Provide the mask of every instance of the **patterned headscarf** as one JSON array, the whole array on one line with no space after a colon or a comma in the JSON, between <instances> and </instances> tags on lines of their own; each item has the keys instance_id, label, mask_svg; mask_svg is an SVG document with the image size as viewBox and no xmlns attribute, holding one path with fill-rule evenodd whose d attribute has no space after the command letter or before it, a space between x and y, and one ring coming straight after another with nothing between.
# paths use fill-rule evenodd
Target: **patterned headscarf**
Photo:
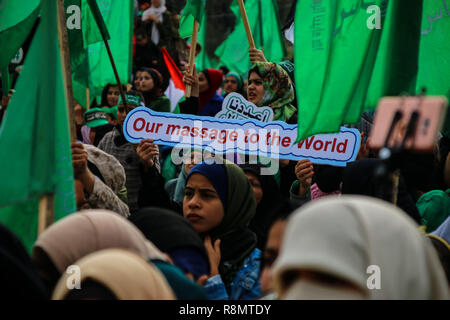
<instances>
[{"instance_id":1,"label":"patterned headscarf","mask_svg":"<svg viewBox=\"0 0 450 320\"><path fill-rule=\"evenodd\" d=\"M286 71L281 67L275 63L269 62L256 62L249 72L249 78L251 73L252 72L256 72L262 79L265 92L264 97L258 105L259 107L266 106L270 106L274 112L274 120L288 121L294 114L297 109L291 104L294 99L294 90L290 79Z\"/></svg>"}]
</instances>

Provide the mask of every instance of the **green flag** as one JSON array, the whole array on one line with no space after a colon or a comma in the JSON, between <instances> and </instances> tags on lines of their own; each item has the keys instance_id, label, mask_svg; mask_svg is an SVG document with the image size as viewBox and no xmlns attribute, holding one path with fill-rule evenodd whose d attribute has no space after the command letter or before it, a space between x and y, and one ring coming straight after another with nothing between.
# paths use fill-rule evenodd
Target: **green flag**
<instances>
[{"instance_id":1,"label":"green flag","mask_svg":"<svg viewBox=\"0 0 450 320\"><path fill-rule=\"evenodd\" d=\"M59 49L57 40L56 1L43 1L41 5L41 20L27 55L25 63L16 86L16 92L12 98L0 129L0 200L0 221L14 232L23 242L26 248L30 251L37 236L38 205L40 197L46 194L54 194L54 221L76 211L73 174L68 123Z\"/></svg>"},{"instance_id":2,"label":"green flag","mask_svg":"<svg viewBox=\"0 0 450 320\"><path fill-rule=\"evenodd\" d=\"M1 46L0 55L0 70L7 66L20 47L26 39L39 13L39 6L40 0L28 0L25 6L22 1L12 0L0 0L0 42Z\"/></svg>"},{"instance_id":3,"label":"green flag","mask_svg":"<svg viewBox=\"0 0 450 320\"><path fill-rule=\"evenodd\" d=\"M121 83L124 84L128 83L131 75L132 61L132 40L134 21L133 19L134 1L123 1L103 0L97 2L107 30L109 30L110 40L108 41ZM106 48L104 43L96 43L88 45L87 50L89 70L90 87L93 89L91 96L99 96L104 86L109 83L117 83Z\"/></svg>"},{"instance_id":4,"label":"green flag","mask_svg":"<svg viewBox=\"0 0 450 320\"><path fill-rule=\"evenodd\" d=\"M417 80L417 91L421 90L422 87L426 87L428 95L446 95L450 102L450 4L450 0L424 0L423 5L423 9L419 58L419 70ZM447 118L444 124L443 134L450 138L450 112L447 112Z\"/></svg>"},{"instance_id":5,"label":"green flag","mask_svg":"<svg viewBox=\"0 0 450 320\"><path fill-rule=\"evenodd\" d=\"M340 125L359 122L361 112L365 109L374 109L380 97L389 94L397 95L404 91L414 91L414 83L417 70L417 56L420 32L419 25L421 14L421 0L404 1L400 0L393 1L377 0L368 3L359 0L347 1L323 0L325 1L300 0L297 5L295 20L295 43L294 56L296 63L295 75L298 100L298 141L315 134L339 132Z\"/></svg>"},{"instance_id":6,"label":"green flag","mask_svg":"<svg viewBox=\"0 0 450 320\"><path fill-rule=\"evenodd\" d=\"M278 16L278 8L276 2L272 0L246 0L245 5L248 18L255 44L258 49L264 49L264 54L267 60L273 62L282 62L286 52L283 38L279 29L281 29ZM236 25L234 30L222 44L216 49L215 54L220 60L220 64L227 66L230 70L234 70L242 74L248 71L252 65L250 61L248 52L249 46L242 18L237 0L232 3L231 9L236 17Z\"/></svg>"},{"instance_id":7,"label":"green flag","mask_svg":"<svg viewBox=\"0 0 450 320\"><path fill-rule=\"evenodd\" d=\"M180 23L179 31L181 38L187 38L192 36L194 21L195 19L200 23L204 15L205 7L206 0L188 0L181 16Z\"/></svg>"}]
</instances>

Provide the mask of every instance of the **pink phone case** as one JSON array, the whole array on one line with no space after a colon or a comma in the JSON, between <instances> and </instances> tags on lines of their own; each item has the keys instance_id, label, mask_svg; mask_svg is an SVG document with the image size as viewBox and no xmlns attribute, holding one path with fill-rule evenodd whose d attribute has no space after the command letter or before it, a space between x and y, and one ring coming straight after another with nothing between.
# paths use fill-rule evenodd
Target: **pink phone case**
<instances>
[{"instance_id":1,"label":"pink phone case","mask_svg":"<svg viewBox=\"0 0 450 320\"><path fill-rule=\"evenodd\" d=\"M441 129L446 115L447 99L443 96L432 96L428 97L386 97L381 99L376 111L374 122L370 136L370 147L377 150L383 147L394 116L399 109L402 114L402 118L395 126L388 143L387 147L391 148L395 145L400 146L405 130L413 112L418 111L419 115L414 135L406 140L405 145L405 149L418 152L431 152L435 145L438 133Z\"/></svg>"}]
</instances>

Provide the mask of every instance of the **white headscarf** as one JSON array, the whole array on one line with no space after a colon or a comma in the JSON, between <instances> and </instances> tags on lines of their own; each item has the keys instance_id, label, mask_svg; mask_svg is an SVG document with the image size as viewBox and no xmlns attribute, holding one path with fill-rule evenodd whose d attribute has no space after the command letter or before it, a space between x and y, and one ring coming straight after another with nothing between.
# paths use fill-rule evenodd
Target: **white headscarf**
<instances>
[{"instance_id":1,"label":"white headscarf","mask_svg":"<svg viewBox=\"0 0 450 320\"><path fill-rule=\"evenodd\" d=\"M289 289L284 276L288 271L305 270L320 272L351 283L363 293L360 298L375 299L448 299L449 295L446 278L438 257L429 240L418 230L418 226L404 212L388 203L374 198L359 196L345 196L341 197L328 197L303 206L288 220L280 254L274 266L274 279L277 292L281 298L298 299L336 299L359 298L343 290L341 295L331 286L327 287L317 283L314 294L307 294L315 284L308 282L301 286L302 280L296 279ZM372 273L367 270L370 265L379 266L381 289L369 289L368 284Z\"/></svg>"},{"instance_id":2,"label":"white headscarf","mask_svg":"<svg viewBox=\"0 0 450 320\"><path fill-rule=\"evenodd\" d=\"M167 9L165 6L165 0L161 0L161 5L157 8L156 8L152 6L148 9L144 11L142 17L142 21L145 21L147 17L151 14L155 14L160 22L162 23L163 21L163 14ZM160 39L159 32L155 23L154 22L152 26L151 39L155 45L158 45Z\"/></svg>"}]
</instances>

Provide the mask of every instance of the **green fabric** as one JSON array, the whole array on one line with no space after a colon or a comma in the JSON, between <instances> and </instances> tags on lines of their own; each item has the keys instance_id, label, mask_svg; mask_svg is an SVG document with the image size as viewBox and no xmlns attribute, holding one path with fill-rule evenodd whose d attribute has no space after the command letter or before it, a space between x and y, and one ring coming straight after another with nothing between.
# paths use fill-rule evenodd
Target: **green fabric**
<instances>
[{"instance_id":1,"label":"green fabric","mask_svg":"<svg viewBox=\"0 0 450 320\"><path fill-rule=\"evenodd\" d=\"M54 222L76 211L72 162L65 97L57 38L56 9L56 1L42 1L41 20L30 48L22 71L16 86L16 92L12 98L0 130L0 152L3 156L0 160L0 192L0 221L16 233L30 253L37 235L38 201L41 196L47 194L55 194L54 213ZM24 114L28 116L24 123Z\"/></svg>"},{"instance_id":2,"label":"green fabric","mask_svg":"<svg viewBox=\"0 0 450 320\"><path fill-rule=\"evenodd\" d=\"M103 39L109 40L110 36L107 28L103 19L102 15L96 2L96 0L87 0L90 10L97 25L98 29L93 28L90 33L85 33L86 37L98 38L98 32L102 33L100 39L105 38Z\"/></svg>"},{"instance_id":3,"label":"green fabric","mask_svg":"<svg viewBox=\"0 0 450 320\"><path fill-rule=\"evenodd\" d=\"M415 90L418 67L420 36L420 27L422 11L422 0L401 0L389 2L387 17L383 26L383 30L376 59L365 102L360 108L360 112L347 113L343 123L348 124L358 123L361 119L360 114L367 110L375 110L381 97L386 96L397 96L404 93L415 94Z\"/></svg>"},{"instance_id":4,"label":"green fabric","mask_svg":"<svg viewBox=\"0 0 450 320\"><path fill-rule=\"evenodd\" d=\"M266 59L271 62L281 62L286 54L286 50L284 44L284 39L280 31L281 27L279 21L276 1L270 0L246 0L245 5L247 15L255 45L259 50L263 49ZM252 65L250 61L248 52L249 46L241 14L239 8L237 0L234 0L230 8L236 17L236 25L233 32L227 38L216 50L215 54L220 60L220 65L225 65L228 69L237 71L238 73L243 74L249 70ZM200 62L202 61L201 52L198 58L199 70L206 68Z\"/></svg>"},{"instance_id":5,"label":"green fabric","mask_svg":"<svg viewBox=\"0 0 450 320\"><path fill-rule=\"evenodd\" d=\"M67 28L70 54L74 99L86 109L88 107L86 104L86 88L90 88L90 99L89 104L91 104L95 97L94 89L89 78L89 61L87 55L87 47L91 44L102 41L102 38L95 20L87 2L87 0L64 0L64 5L66 13L66 19L71 26L76 13L71 10L67 13L69 8L74 5L80 8L80 28Z\"/></svg>"},{"instance_id":6,"label":"green fabric","mask_svg":"<svg viewBox=\"0 0 450 320\"><path fill-rule=\"evenodd\" d=\"M194 21L195 19L200 23L204 15L204 11L206 0L188 0L182 14L180 21L179 33L181 38L187 38L192 36Z\"/></svg>"},{"instance_id":7,"label":"green fabric","mask_svg":"<svg viewBox=\"0 0 450 320\"><path fill-rule=\"evenodd\" d=\"M39 13L39 6L40 0L28 0L25 5L22 1L12 0L2 0L0 3L0 42L1 46L0 55L0 70L8 66L11 60L20 48L28 36Z\"/></svg>"},{"instance_id":8,"label":"green fabric","mask_svg":"<svg viewBox=\"0 0 450 320\"><path fill-rule=\"evenodd\" d=\"M426 87L428 95L445 95L450 101L450 44L449 40L450 34L450 0L435 1L433 0L424 0L423 5L422 25L421 27L422 31L420 44L419 61L419 70L417 80L417 91L420 91L422 87ZM450 138L450 112L447 112L447 117L443 129L443 134Z\"/></svg>"},{"instance_id":9,"label":"green fabric","mask_svg":"<svg viewBox=\"0 0 450 320\"><path fill-rule=\"evenodd\" d=\"M161 174L163 177L165 181L165 183L169 182L171 180L176 178L176 167L173 163L171 159L171 155L169 154L165 159L161 170Z\"/></svg>"},{"instance_id":10,"label":"green fabric","mask_svg":"<svg viewBox=\"0 0 450 320\"><path fill-rule=\"evenodd\" d=\"M345 1L325 0L313 6L309 1L298 1L295 19L295 33L294 56L296 63L295 74L298 102L298 141L315 134L339 132L341 124L350 124L358 122L364 109L374 109L380 97L390 94L398 95L403 91L414 90L420 32L420 20L423 0L397 1L374 0L370 3L385 9L386 15L381 20L381 29L370 30L366 25L371 14L366 11L370 4L359 1Z\"/></svg>"},{"instance_id":11,"label":"green fabric","mask_svg":"<svg viewBox=\"0 0 450 320\"><path fill-rule=\"evenodd\" d=\"M288 121L294 114L296 109L291 103L294 99L294 90L288 74L283 68L275 63L269 62L257 62L254 67L258 70L258 72L262 79L265 92L262 100L258 105L259 107L268 106L272 108L274 112L274 120Z\"/></svg>"},{"instance_id":12,"label":"green fabric","mask_svg":"<svg viewBox=\"0 0 450 320\"><path fill-rule=\"evenodd\" d=\"M158 260L150 260L158 269L164 276L170 286L174 292L178 300L208 300L208 297L204 289L196 283L185 276L183 272L176 266L167 262Z\"/></svg>"},{"instance_id":13,"label":"green fabric","mask_svg":"<svg viewBox=\"0 0 450 320\"><path fill-rule=\"evenodd\" d=\"M170 100L165 96L161 96L150 102L150 103L146 106L153 110L157 112L171 112Z\"/></svg>"},{"instance_id":14,"label":"green fabric","mask_svg":"<svg viewBox=\"0 0 450 320\"><path fill-rule=\"evenodd\" d=\"M276 1L270 0L249 0L244 3L256 48L264 49L264 54L267 60L273 62L281 62L286 54L286 50L284 44L284 39L280 32L280 26ZM234 0L230 7L230 9L235 16L236 25L233 31L227 38L215 51L215 57L208 56L207 51L203 49L196 58L196 63L198 70L210 68L217 69L220 65L225 65L228 69L237 71L240 75L244 75L252 66L248 54L249 46L237 0ZM205 24L206 15L204 16L199 31L198 41L204 48L208 39L206 38L207 28L214 28L214 26Z\"/></svg>"},{"instance_id":15,"label":"green fabric","mask_svg":"<svg viewBox=\"0 0 450 320\"><path fill-rule=\"evenodd\" d=\"M126 98L128 106L129 105L140 106L141 102L141 97L137 95L125 94L125 98ZM117 106L123 104L122 98L120 95L119 98Z\"/></svg>"},{"instance_id":16,"label":"green fabric","mask_svg":"<svg viewBox=\"0 0 450 320\"><path fill-rule=\"evenodd\" d=\"M116 121L117 119L118 106L116 104L116 106L109 108L102 108L106 113L111 115Z\"/></svg>"},{"instance_id":17,"label":"green fabric","mask_svg":"<svg viewBox=\"0 0 450 320\"><path fill-rule=\"evenodd\" d=\"M107 119L105 110L102 109L104 108L92 108L85 112L84 117L86 121L86 125L92 128L105 125L109 123Z\"/></svg>"},{"instance_id":18,"label":"green fabric","mask_svg":"<svg viewBox=\"0 0 450 320\"><path fill-rule=\"evenodd\" d=\"M446 219L450 214L450 189L445 191L439 190L434 190L424 194L418 200L416 204L420 214L421 218L421 224L426 226L426 232L430 233L437 229Z\"/></svg>"},{"instance_id":19,"label":"green fabric","mask_svg":"<svg viewBox=\"0 0 450 320\"><path fill-rule=\"evenodd\" d=\"M134 21L133 17L134 1L124 1L102 0L99 4L99 8L112 39L108 41L121 83L125 84L129 82L131 74L132 60L132 40ZM88 62L88 70L90 85L92 87L91 96L100 96L105 85L109 83L117 83L106 48L104 43L96 43L88 46L87 50Z\"/></svg>"}]
</instances>

